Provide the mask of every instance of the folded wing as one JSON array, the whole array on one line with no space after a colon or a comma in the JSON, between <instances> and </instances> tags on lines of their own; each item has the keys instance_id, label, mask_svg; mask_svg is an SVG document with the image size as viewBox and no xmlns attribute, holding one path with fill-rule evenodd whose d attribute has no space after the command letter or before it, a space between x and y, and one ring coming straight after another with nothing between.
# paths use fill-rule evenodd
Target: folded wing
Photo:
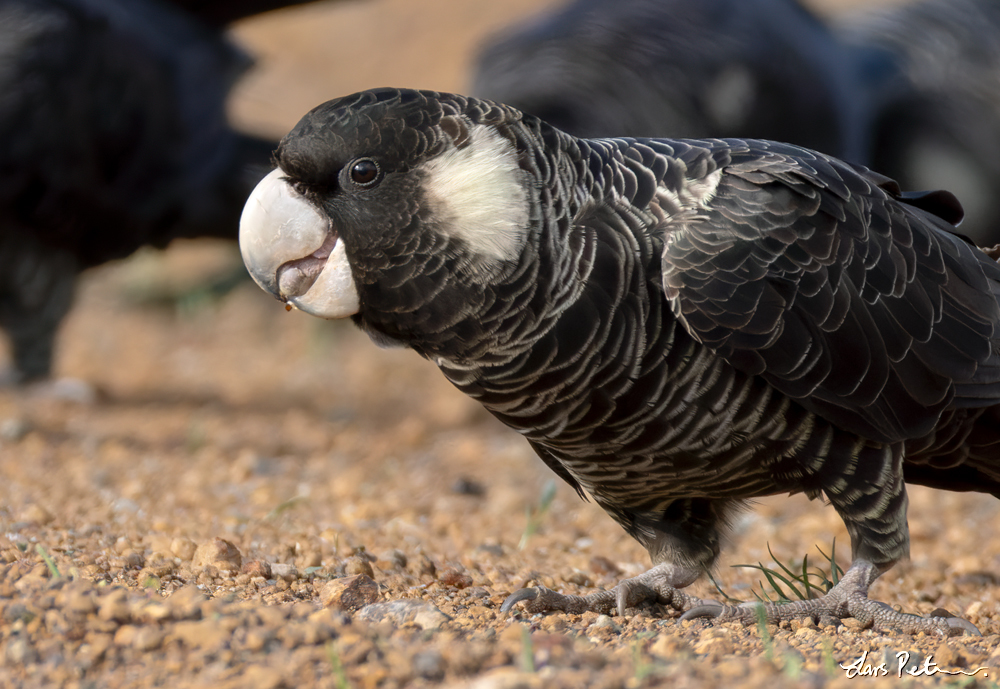
<instances>
[{"instance_id":1,"label":"folded wing","mask_svg":"<svg viewBox=\"0 0 1000 689\"><path fill-rule=\"evenodd\" d=\"M675 313L694 336L743 371L761 376L777 389L841 427L877 441L893 442L928 434L946 408L991 406L1000 400L1000 266L960 236L949 222L962 217L959 205L945 192L902 196L893 180L800 148L767 142L728 141L731 157L713 197L697 217L667 230L663 259L663 284Z\"/></svg>"}]
</instances>

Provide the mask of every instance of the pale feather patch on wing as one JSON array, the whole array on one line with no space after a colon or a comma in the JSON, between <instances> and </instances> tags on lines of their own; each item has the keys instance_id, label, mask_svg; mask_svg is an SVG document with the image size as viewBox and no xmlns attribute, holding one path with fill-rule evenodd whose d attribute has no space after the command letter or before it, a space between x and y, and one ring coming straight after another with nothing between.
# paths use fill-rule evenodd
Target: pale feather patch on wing
<instances>
[{"instance_id":1,"label":"pale feather patch on wing","mask_svg":"<svg viewBox=\"0 0 1000 689\"><path fill-rule=\"evenodd\" d=\"M687 179L683 188L679 190L671 189L662 185L657 188L649 209L652 213L658 226L669 230L666 238L669 242L673 231L683 229L686 224L699 218L701 213L716 194L723 172L721 168L697 179Z\"/></svg>"},{"instance_id":2,"label":"pale feather patch on wing","mask_svg":"<svg viewBox=\"0 0 1000 689\"><path fill-rule=\"evenodd\" d=\"M529 207L525 185L526 173L520 169L513 144L487 125L471 125L468 144L460 148L451 146L426 163L426 193L430 197L441 220L441 231L462 240L477 254L485 258L500 261L515 259L523 244L529 218Z\"/></svg>"},{"instance_id":3,"label":"pale feather patch on wing","mask_svg":"<svg viewBox=\"0 0 1000 689\"><path fill-rule=\"evenodd\" d=\"M674 269L668 257L671 245L689 230L690 225L701 218L701 213L715 196L724 171L720 168L702 178L688 181L683 190L677 192L661 187L657 190L652 207L662 227L667 230L664 235L663 258L663 280L664 292L669 302L674 315L697 341L701 341L700 335L688 325L679 301L677 288L671 284L670 276L674 273Z\"/></svg>"},{"instance_id":4,"label":"pale feather patch on wing","mask_svg":"<svg viewBox=\"0 0 1000 689\"><path fill-rule=\"evenodd\" d=\"M715 195L722 177L723 169L719 168L701 178L689 180L682 194L682 198L686 204L696 205L700 207L706 205Z\"/></svg>"}]
</instances>

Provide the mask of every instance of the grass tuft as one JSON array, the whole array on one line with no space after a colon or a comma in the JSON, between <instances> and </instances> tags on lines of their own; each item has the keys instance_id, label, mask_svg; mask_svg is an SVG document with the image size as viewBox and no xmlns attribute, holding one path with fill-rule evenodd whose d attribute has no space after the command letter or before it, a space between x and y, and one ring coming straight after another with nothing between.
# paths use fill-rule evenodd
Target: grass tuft
<instances>
[{"instance_id":1,"label":"grass tuft","mask_svg":"<svg viewBox=\"0 0 1000 689\"><path fill-rule=\"evenodd\" d=\"M835 561L836 550L834 538L829 556L817 545L817 549L828 565L827 571L816 567L810 569L806 554L799 565L786 564L776 557L768 544L768 553L778 566L778 570L765 567L762 563L752 564L738 564L732 566L749 568L758 570L764 575L771 592L766 589L763 582L759 582L760 592L750 589L754 596L761 602L786 602L794 600L806 600L824 595L836 585L844 571Z\"/></svg>"}]
</instances>

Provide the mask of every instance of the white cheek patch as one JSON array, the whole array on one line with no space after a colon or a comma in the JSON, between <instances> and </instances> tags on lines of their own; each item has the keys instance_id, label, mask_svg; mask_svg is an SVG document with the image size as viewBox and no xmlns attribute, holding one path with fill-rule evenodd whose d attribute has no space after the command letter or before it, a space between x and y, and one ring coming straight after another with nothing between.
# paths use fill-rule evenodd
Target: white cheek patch
<instances>
[{"instance_id":1,"label":"white cheek patch","mask_svg":"<svg viewBox=\"0 0 1000 689\"><path fill-rule=\"evenodd\" d=\"M426 163L426 191L442 221L442 231L464 241L478 256L497 261L510 260L517 257L524 242L529 216L526 183L527 173L520 169L513 144L488 126L471 124L468 145L461 148L451 147Z\"/></svg>"}]
</instances>

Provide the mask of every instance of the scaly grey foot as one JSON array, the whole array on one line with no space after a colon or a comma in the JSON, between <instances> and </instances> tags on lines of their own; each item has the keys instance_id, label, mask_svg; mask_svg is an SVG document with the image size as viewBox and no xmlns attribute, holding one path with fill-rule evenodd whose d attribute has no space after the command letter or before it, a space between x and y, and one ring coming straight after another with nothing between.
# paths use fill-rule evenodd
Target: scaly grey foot
<instances>
[{"instance_id":1,"label":"scaly grey foot","mask_svg":"<svg viewBox=\"0 0 1000 689\"><path fill-rule=\"evenodd\" d=\"M667 605L681 612L697 606L718 605L713 601L707 601L694 597L679 590L678 586L687 585L693 577L673 565L661 564L635 577L623 580L611 590L603 590L584 596L562 594L543 586L521 589L508 596L501 606L501 612L509 612L516 603L525 601L525 610L530 613L563 611L572 614L580 614L589 611L605 614L617 613L623 617L626 609L644 602L655 602Z\"/></svg>"},{"instance_id":2,"label":"scaly grey foot","mask_svg":"<svg viewBox=\"0 0 1000 689\"><path fill-rule=\"evenodd\" d=\"M981 635L978 629L968 621L958 617L938 616L923 617L897 611L884 603L868 598L868 589L876 566L864 561L856 561L830 591L820 598L782 603L745 603L738 605L709 604L692 608L682 615L681 620L708 617L720 621L738 620L748 625L757 624L760 609L766 621L772 623L808 618L816 619L823 616L855 619L864 627L910 634L925 632L945 636L958 635L964 632L974 635Z\"/></svg>"},{"instance_id":3,"label":"scaly grey foot","mask_svg":"<svg viewBox=\"0 0 1000 689\"><path fill-rule=\"evenodd\" d=\"M80 404L91 404L98 399L99 393L92 385L85 381L75 378L43 378L24 380L14 369L0 370L0 390L5 389L15 390L29 397L58 401L74 402Z\"/></svg>"}]
</instances>

